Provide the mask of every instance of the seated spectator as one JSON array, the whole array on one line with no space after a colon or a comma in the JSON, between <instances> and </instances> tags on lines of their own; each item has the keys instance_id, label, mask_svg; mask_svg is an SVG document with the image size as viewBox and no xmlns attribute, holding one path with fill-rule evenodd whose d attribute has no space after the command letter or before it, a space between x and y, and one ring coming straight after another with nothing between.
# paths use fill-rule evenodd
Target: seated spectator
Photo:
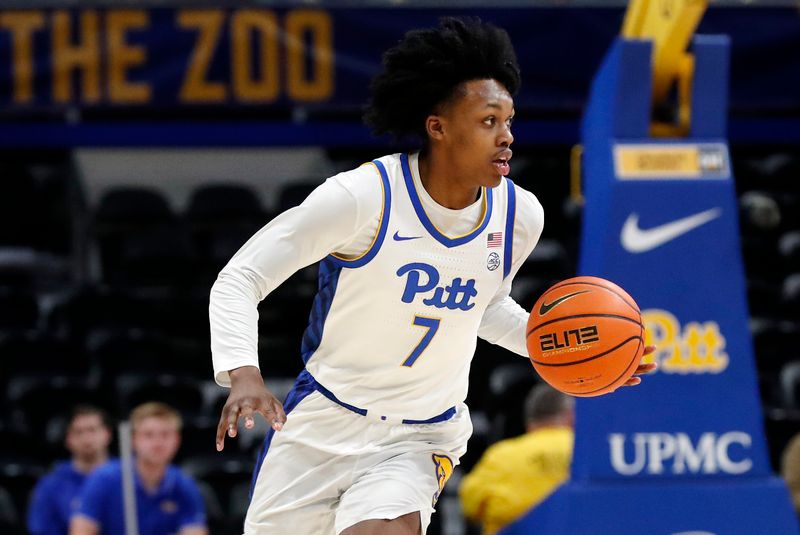
<instances>
[{"instance_id":1,"label":"seated spectator","mask_svg":"<svg viewBox=\"0 0 800 535\"><path fill-rule=\"evenodd\" d=\"M468 519L482 524L484 535L493 534L522 515L543 500L561 484L568 479L574 439L574 399L544 384L535 386L526 399L524 408L527 428L527 432L522 436L501 441L488 448L476 466L462 481L459 490L463 511Z\"/></svg>"},{"instance_id":2,"label":"seated spectator","mask_svg":"<svg viewBox=\"0 0 800 535\"><path fill-rule=\"evenodd\" d=\"M784 479L788 487L796 512L800 517L800 433L797 433L789 442L783 452L781 463L781 475Z\"/></svg>"},{"instance_id":3,"label":"seated spectator","mask_svg":"<svg viewBox=\"0 0 800 535\"><path fill-rule=\"evenodd\" d=\"M65 446L71 455L71 460L58 463L52 471L38 482L33 492L27 519L28 532L34 535L66 535L69 530L69 523L85 480L90 472L108 460L108 449L112 435L106 413L99 408L87 405L79 405L74 408L69 420L65 437Z\"/></svg>"},{"instance_id":4,"label":"seated spectator","mask_svg":"<svg viewBox=\"0 0 800 535\"><path fill-rule=\"evenodd\" d=\"M149 402L136 407L131 414L133 460L138 528L139 535L207 535L205 512L201 495L195 482L178 468L170 464L180 445L181 418L178 412L166 404L155 402ZM96 470L87 480L82 491L77 512L72 518L70 535L121 535L126 532L122 484L123 475L121 461L112 461Z\"/></svg>"}]
</instances>

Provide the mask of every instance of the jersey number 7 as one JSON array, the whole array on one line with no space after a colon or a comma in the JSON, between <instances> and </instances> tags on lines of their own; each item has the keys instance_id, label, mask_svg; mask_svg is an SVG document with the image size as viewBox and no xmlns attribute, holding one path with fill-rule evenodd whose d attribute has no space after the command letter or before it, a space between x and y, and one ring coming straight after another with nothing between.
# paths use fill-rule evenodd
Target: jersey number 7
<instances>
[{"instance_id":1,"label":"jersey number 7","mask_svg":"<svg viewBox=\"0 0 800 535\"><path fill-rule=\"evenodd\" d=\"M440 319L417 316L415 316L413 323L415 325L427 328L427 331L417 345L412 351L402 365L409 367L413 366L414 362L420 357L423 352L428 346L439 328L440 323Z\"/></svg>"}]
</instances>

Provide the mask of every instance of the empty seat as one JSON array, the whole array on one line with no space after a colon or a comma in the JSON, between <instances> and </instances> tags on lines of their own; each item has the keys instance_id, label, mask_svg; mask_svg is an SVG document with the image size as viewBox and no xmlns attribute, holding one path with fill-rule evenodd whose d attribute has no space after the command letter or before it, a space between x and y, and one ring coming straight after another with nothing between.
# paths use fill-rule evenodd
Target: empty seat
<instances>
[{"instance_id":1,"label":"empty seat","mask_svg":"<svg viewBox=\"0 0 800 535\"><path fill-rule=\"evenodd\" d=\"M192 194L187 207L186 216L193 224L211 226L222 223L224 224L243 221L263 220L265 215L259 200L253 190L245 186L228 184L212 184L197 188Z\"/></svg>"},{"instance_id":2,"label":"empty seat","mask_svg":"<svg viewBox=\"0 0 800 535\"><path fill-rule=\"evenodd\" d=\"M205 408L203 389L201 382L191 378L157 374L122 374L114 382L117 400L117 406L120 414L129 414L132 409L145 402L156 401L165 403L178 410L186 421L203 415Z\"/></svg>"},{"instance_id":3,"label":"empty seat","mask_svg":"<svg viewBox=\"0 0 800 535\"><path fill-rule=\"evenodd\" d=\"M104 382L108 383L121 374L126 373L144 373L191 376L201 378L210 378L212 373L210 352L206 344L199 339L181 339L158 332L134 329L122 330L97 330L92 332L87 339L87 348L94 362L98 365Z\"/></svg>"},{"instance_id":4,"label":"empty seat","mask_svg":"<svg viewBox=\"0 0 800 535\"><path fill-rule=\"evenodd\" d=\"M540 381L528 362L523 361L500 365L492 371L489 379L490 397L487 401L487 413L492 423L490 438L492 442L513 436L521 435L525 429L523 410L524 401L531 389Z\"/></svg>"},{"instance_id":5,"label":"empty seat","mask_svg":"<svg viewBox=\"0 0 800 535\"><path fill-rule=\"evenodd\" d=\"M88 358L78 343L72 339L34 332L27 332L7 335L0 337L0 354L2 358L0 362L0 370L2 377L6 378L20 374L49 376L56 375L68 375L84 377L90 373L91 366Z\"/></svg>"},{"instance_id":6,"label":"empty seat","mask_svg":"<svg viewBox=\"0 0 800 535\"><path fill-rule=\"evenodd\" d=\"M205 482L213 488L218 499L225 509L231 502L231 497L233 489L250 484L255 463L252 458L228 454L226 455L201 456L188 459L181 464L181 468L197 480Z\"/></svg>"},{"instance_id":7,"label":"empty seat","mask_svg":"<svg viewBox=\"0 0 800 535\"><path fill-rule=\"evenodd\" d=\"M40 207L36 181L28 169L23 166L4 164L0 169L0 175L3 179L0 183L0 244L4 246L26 246L35 247L39 239L39 224L38 216Z\"/></svg>"},{"instance_id":8,"label":"empty seat","mask_svg":"<svg viewBox=\"0 0 800 535\"><path fill-rule=\"evenodd\" d=\"M794 352L795 361L787 364L781 369L780 377L781 396L784 408L800 410L800 352ZM792 351L792 348L787 348L787 351Z\"/></svg>"},{"instance_id":9,"label":"empty seat","mask_svg":"<svg viewBox=\"0 0 800 535\"><path fill-rule=\"evenodd\" d=\"M742 194L739 200L739 210L741 231L746 234L760 236L773 236L780 228L782 216L780 207L774 195L769 192L761 191L749 191Z\"/></svg>"},{"instance_id":10,"label":"empty seat","mask_svg":"<svg viewBox=\"0 0 800 535\"><path fill-rule=\"evenodd\" d=\"M10 492L4 488L0 486L0 533L7 535L23 535L25 531L22 526L22 513L17 511L13 498Z\"/></svg>"},{"instance_id":11,"label":"empty seat","mask_svg":"<svg viewBox=\"0 0 800 535\"><path fill-rule=\"evenodd\" d=\"M251 483L242 481L233 485L230 490L228 508L227 506L228 514L232 520L236 521L241 524L244 521L250 501L250 493Z\"/></svg>"},{"instance_id":12,"label":"empty seat","mask_svg":"<svg viewBox=\"0 0 800 535\"><path fill-rule=\"evenodd\" d=\"M64 256L71 252L73 243L72 229L76 213L79 207L79 195L67 158L51 165L42 165L43 155L33 163L15 161L15 155L4 155L0 166L0 247L24 247Z\"/></svg>"},{"instance_id":13,"label":"empty seat","mask_svg":"<svg viewBox=\"0 0 800 535\"><path fill-rule=\"evenodd\" d=\"M148 225L173 222L174 218L170 206L164 197L157 190L141 187L116 187L106 192L100 200L95 213L95 224L101 227L126 229L134 225Z\"/></svg>"},{"instance_id":14,"label":"empty seat","mask_svg":"<svg viewBox=\"0 0 800 535\"><path fill-rule=\"evenodd\" d=\"M69 258L37 250L32 247L0 247L0 287L11 287L22 290L60 290L72 282L72 266Z\"/></svg>"},{"instance_id":15,"label":"empty seat","mask_svg":"<svg viewBox=\"0 0 800 535\"><path fill-rule=\"evenodd\" d=\"M188 237L174 215L165 199L156 191L145 188L114 188L103 196L95 213L92 225L92 235L97 248L103 281L116 286L180 285L187 282L191 264L191 252Z\"/></svg>"},{"instance_id":16,"label":"empty seat","mask_svg":"<svg viewBox=\"0 0 800 535\"><path fill-rule=\"evenodd\" d=\"M36 295L32 293L17 290L10 288L4 288L0 287L0 331L6 331L21 332L37 328L39 319L39 307Z\"/></svg>"},{"instance_id":17,"label":"empty seat","mask_svg":"<svg viewBox=\"0 0 800 535\"><path fill-rule=\"evenodd\" d=\"M751 277L746 280L749 312L751 316L778 318L782 315L781 304L781 288L780 284L768 279L764 279L755 277Z\"/></svg>"},{"instance_id":18,"label":"empty seat","mask_svg":"<svg viewBox=\"0 0 800 535\"><path fill-rule=\"evenodd\" d=\"M771 279L782 276L783 270L780 254L779 255L776 239L768 239L764 237L743 235L741 238L741 245L742 255L747 278Z\"/></svg>"},{"instance_id":19,"label":"empty seat","mask_svg":"<svg viewBox=\"0 0 800 535\"><path fill-rule=\"evenodd\" d=\"M15 428L8 424L3 424L0 428L0 444L2 444L2 448L0 448L0 463L15 461L16 462L23 461L46 464L52 461L53 454L57 452L42 440L42 430L36 430L36 432L29 432L22 428Z\"/></svg>"},{"instance_id":20,"label":"empty seat","mask_svg":"<svg viewBox=\"0 0 800 535\"><path fill-rule=\"evenodd\" d=\"M559 280L555 279L543 278L527 275L518 275L514 280L510 295L521 306L526 310L531 310L534 304L543 293Z\"/></svg>"},{"instance_id":21,"label":"empty seat","mask_svg":"<svg viewBox=\"0 0 800 535\"><path fill-rule=\"evenodd\" d=\"M197 487L202 497L205 509L207 520L210 525L216 525L224 521L225 515L222 507L218 499L214 488L209 484L203 481L196 481ZM217 533L213 529L211 533Z\"/></svg>"},{"instance_id":22,"label":"empty seat","mask_svg":"<svg viewBox=\"0 0 800 535\"><path fill-rule=\"evenodd\" d=\"M784 280L782 290L782 299L783 309L785 316L799 320L800 320L800 273L795 273L790 275Z\"/></svg>"},{"instance_id":23,"label":"empty seat","mask_svg":"<svg viewBox=\"0 0 800 535\"><path fill-rule=\"evenodd\" d=\"M86 336L95 329L123 330L136 328L148 331L158 331L195 337L205 336L208 331L208 288L204 288L200 293L190 292L184 289L164 286L141 288L111 288L102 286L86 288L54 307L48 317L48 328L55 332L65 332L77 337Z\"/></svg>"},{"instance_id":24,"label":"empty seat","mask_svg":"<svg viewBox=\"0 0 800 535\"><path fill-rule=\"evenodd\" d=\"M66 376L54 376L44 377L35 375L13 377L8 382L7 396L15 421L29 430L43 431L52 419L62 417L70 412L75 405L88 403L105 408L109 406L108 399L104 397L100 391L96 389L89 379Z\"/></svg>"},{"instance_id":25,"label":"empty seat","mask_svg":"<svg viewBox=\"0 0 800 535\"><path fill-rule=\"evenodd\" d=\"M783 365L795 358L790 349L800 334L800 327L792 322L786 321L761 319L763 320L758 322L751 322L756 364L759 373L776 372L781 369Z\"/></svg>"},{"instance_id":26,"label":"empty seat","mask_svg":"<svg viewBox=\"0 0 800 535\"><path fill-rule=\"evenodd\" d=\"M279 192L277 211L280 213L301 204L319 184L319 182L309 181L304 182L295 182L284 185Z\"/></svg>"},{"instance_id":27,"label":"empty seat","mask_svg":"<svg viewBox=\"0 0 800 535\"><path fill-rule=\"evenodd\" d=\"M188 205L185 215L198 264L197 269L203 270L200 280L210 286L219 271L243 244L261 227L267 222L267 217L255 193L249 187L226 184L216 184L201 187L194 191Z\"/></svg>"},{"instance_id":28,"label":"empty seat","mask_svg":"<svg viewBox=\"0 0 800 535\"><path fill-rule=\"evenodd\" d=\"M531 254L525 261L518 273L520 275L561 280L573 276L575 272L575 268L572 264L565 248L559 241L548 239L541 239Z\"/></svg>"},{"instance_id":29,"label":"empty seat","mask_svg":"<svg viewBox=\"0 0 800 535\"><path fill-rule=\"evenodd\" d=\"M11 496L17 511L26 511L32 490L36 483L46 472L45 466L35 462L11 461L0 464L0 487L6 489Z\"/></svg>"},{"instance_id":30,"label":"empty seat","mask_svg":"<svg viewBox=\"0 0 800 535\"><path fill-rule=\"evenodd\" d=\"M189 419L183 422L181 446L176 456L175 462L179 464L186 459L213 455L216 453L216 433L218 421L220 413L215 413L210 409L205 416ZM232 445L226 442L226 450Z\"/></svg>"},{"instance_id":31,"label":"empty seat","mask_svg":"<svg viewBox=\"0 0 800 535\"><path fill-rule=\"evenodd\" d=\"M782 263L785 270L789 272L800 272L800 230L794 230L786 233L781 236L778 241L778 249L782 258Z\"/></svg>"}]
</instances>

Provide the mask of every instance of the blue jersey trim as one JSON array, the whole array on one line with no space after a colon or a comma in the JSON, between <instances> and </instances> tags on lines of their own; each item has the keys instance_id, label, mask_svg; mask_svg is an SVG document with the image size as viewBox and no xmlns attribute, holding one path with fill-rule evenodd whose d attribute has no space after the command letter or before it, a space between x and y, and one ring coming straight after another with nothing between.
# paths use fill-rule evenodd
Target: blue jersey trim
<instances>
[{"instance_id":1,"label":"blue jersey trim","mask_svg":"<svg viewBox=\"0 0 800 535\"><path fill-rule=\"evenodd\" d=\"M312 380L315 382L316 388L321 394L330 400L343 407L349 410L362 416L366 416L367 410L359 408L341 401L330 391L326 388L320 384L312 377Z\"/></svg>"},{"instance_id":2,"label":"blue jersey trim","mask_svg":"<svg viewBox=\"0 0 800 535\"><path fill-rule=\"evenodd\" d=\"M360 408L344 402L339 399L329 390L316 381L305 369L303 373L308 375L313 383L316 390L333 402L359 415L364 416L368 415L368 410ZM428 419L423 420L403 419L402 424L425 424L441 422L448 420L454 416L456 412L456 407L451 407L442 413ZM381 417L383 420L387 417Z\"/></svg>"},{"instance_id":3,"label":"blue jersey trim","mask_svg":"<svg viewBox=\"0 0 800 535\"><path fill-rule=\"evenodd\" d=\"M391 189L388 174L382 162L374 159L373 163L378 170L382 180L383 200L383 204L380 224L377 234L370 248L363 254L357 258L349 260L345 258L332 254L327 257L342 267L355 268L361 267L369 262L379 251L386 235L391 208Z\"/></svg>"},{"instance_id":4,"label":"blue jersey trim","mask_svg":"<svg viewBox=\"0 0 800 535\"><path fill-rule=\"evenodd\" d=\"M284 403L284 410L287 415L305 398L315 390L316 382L310 374L304 369L299 375L292 389L288 394ZM258 475L265 459L275 431L271 427L266 435L262 449L259 454L252 478L250 490L250 498L251 500Z\"/></svg>"},{"instance_id":5,"label":"blue jersey trim","mask_svg":"<svg viewBox=\"0 0 800 535\"><path fill-rule=\"evenodd\" d=\"M421 420L403 419L402 422L404 424L428 424L441 422L446 421L453 417L456 412L456 407L451 407L439 415L433 417L425 420Z\"/></svg>"},{"instance_id":6,"label":"blue jersey trim","mask_svg":"<svg viewBox=\"0 0 800 535\"><path fill-rule=\"evenodd\" d=\"M505 230L504 257L504 265L503 278L505 279L510 273L512 265L513 239L516 205L516 196L514 182L510 179L506 177L507 185L507 214Z\"/></svg>"},{"instance_id":7,"label":"blue jersey trim","mask_svg":"<svg viewBox=\"0 0 800 535\"><path fill-rule=\"evenodd\" d=\"M417 216L430 235L439 242L449 248L461 245L470 241L482 232L488 224L491 218L493 205L491 188L483 188L486 198L486 207L483 220L480 226L466 235L455 238L450 238L440 232L432 223L425 212L418 195L410 168L408 154L401 154L401 162L406 188Z\"/></svg>"},{"instance_id":8,"label":"blue jersey trim","mask_svg":"<svg viewBox=\"0 0 800 535\"><path fill-rule=\"evenodd\" d=\"M325 322L334 298L342 267L329 256L322 260L319 265L318 286L318 291L314 299L309 319L309 324L304 332L301 345L301 353L303 361L307 363L321 342Z\"/></svg>"}]
</instances>

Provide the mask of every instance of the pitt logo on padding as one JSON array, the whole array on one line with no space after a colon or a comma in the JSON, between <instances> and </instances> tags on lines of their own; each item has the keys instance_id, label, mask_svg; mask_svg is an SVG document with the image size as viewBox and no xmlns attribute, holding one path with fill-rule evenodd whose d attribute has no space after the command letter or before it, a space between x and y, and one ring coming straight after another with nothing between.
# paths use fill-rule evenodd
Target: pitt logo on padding
<instances>
[{"instance_id":1,"label":"pitt logo on padding","mask_svg":"<svg viewBox=\"0 0 800 535\"><path fill-rule=\"evenodd\" d=\"M438 499L443 491L446 483L452 474L453 470L453 462L449 457L442 455L432 454L432 459L434 463L435 467L438 489L436 493L433 495L432 506L435 506Z\"/></svg>"},{"instance_id":2,"label":"pitt logo on padding","mask_svg":"<svg viewBox=\"0 0 800 535\"><path fill-rule=\"evenodd\" d=\"M655 345L658 349L653 353L644 358L644 362L659 362L659 373L676 374L716 374L724 372L728 367L730 358L725 349L727 342L718 323L714 321L691 321L682 325L679 319L669 311L661 309L648 309L641 312L642 318L645 328L645 345Z\"/></svg>"},{"instance_id":3,"label":"pitt logo on padding","mask_svg":"<svg viewBox=\"0 0 800 535\"><path fill-rule=\"evenodd\" d=\"M476 296L478 292L475 288L475 279L470 279L465 282L459 277L453 279L451 285L437 286L440 280L440 274L434 266L420 262L405 264L396 272L399 277L408 275L404 291L401 300L405 303L412 303L417 294L423 294L434 290L432 296L422 300L425 305L454 310L458 309L466 311L474 308L474 303L470 303L471 298ZM421 273L427 277L426 282L421 282Z\"/></svg>"}]
</instances>

